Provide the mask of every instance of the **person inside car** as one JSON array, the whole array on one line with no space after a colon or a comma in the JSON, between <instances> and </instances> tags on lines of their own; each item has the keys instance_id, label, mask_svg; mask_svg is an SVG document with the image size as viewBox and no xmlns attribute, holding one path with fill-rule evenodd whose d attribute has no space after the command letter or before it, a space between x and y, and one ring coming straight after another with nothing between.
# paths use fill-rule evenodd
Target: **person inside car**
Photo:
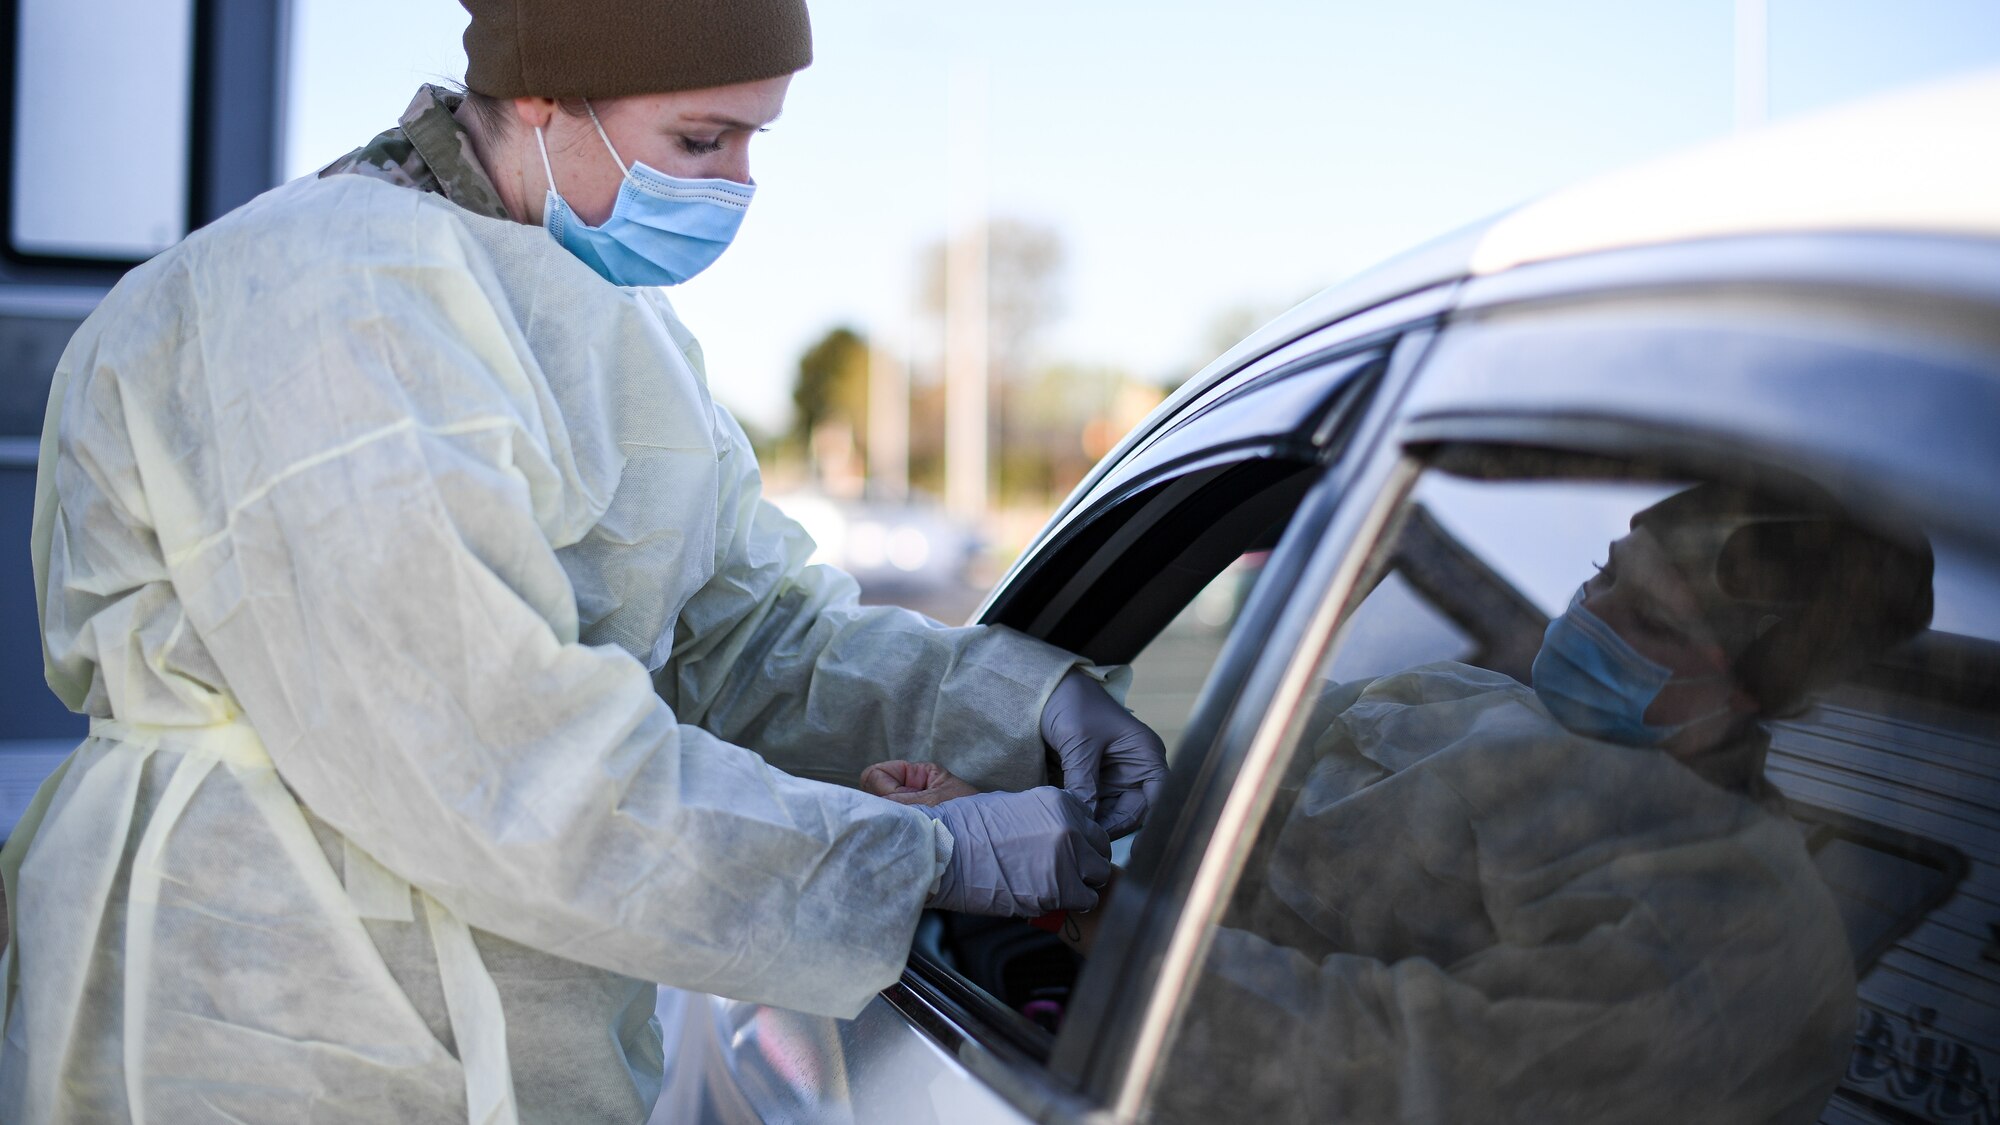
<instances>
[{"instance_id":1,"label":"person inside car","mask_svg":"<svg viewBox=\"0 0 2000 1125\"><path fill-rule=\"evenodd\" d=\"M1548 627L1528 685L1482 668L1447 661L1323 689L1239 892L1215 934L1161 1087L1162 1119L1194 1122L1226 1113L1261 1121L1813 1121L1830 1093L1850 1049L1856 1011L1852 957L1836 907L1779 795L1764 777L1767 720L1802 711L1815 693L1929 622L1932 556L1923 541L1865 530L1825 496L1799 501L1711 483L1684 490L1637 514L1601 569Z\"/></svg>"}]
</instances>

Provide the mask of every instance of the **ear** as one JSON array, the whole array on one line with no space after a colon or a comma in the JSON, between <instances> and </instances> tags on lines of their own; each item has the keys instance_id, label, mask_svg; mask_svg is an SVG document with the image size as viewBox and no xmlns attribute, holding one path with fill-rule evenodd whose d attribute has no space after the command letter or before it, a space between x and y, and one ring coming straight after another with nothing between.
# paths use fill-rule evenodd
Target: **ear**
<instances>
[{"instance_id":1,"label":"ear","mask_svg":"<svg viewBox=\"0 0 2000 1125\"><path fill-rule=\"evenodd\" d=\"M512 107L516 120L529 130L537 128L546 128L553 116L557 107L556 99L541 97L519 97L512 99Z\"/></svg>"}]
</instances>

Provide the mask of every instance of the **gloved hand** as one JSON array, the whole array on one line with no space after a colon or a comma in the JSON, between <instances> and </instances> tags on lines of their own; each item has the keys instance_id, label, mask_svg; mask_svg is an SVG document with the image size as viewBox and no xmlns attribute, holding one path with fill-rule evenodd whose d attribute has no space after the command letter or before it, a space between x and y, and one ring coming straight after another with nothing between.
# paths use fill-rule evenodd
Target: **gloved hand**
<instances>
[{"instance_id":1,"label":"gloved hand","mask_svg":"<svg viewBox=\"0 0 2000 1125\"><path fill-rule=\"evenodd\" d=\"M985 915L1033 917L1055 910L1087 911L1097 905L1097 890L1110 876L1109 841L1080 801L1061 789L1045 786L1019 793L987 792L917 808L943 823L954 839L953 853L928 907Z\"/></svg>"},{"instance_id":2,"label":"gloved hand","mask_svg":"<svg viewBox=\"0 0 2000 1125\"><path fill-rule=\"evenodd\" d=\"M1059 682L1041 714L1040 729L1045 742L1055 750L1062 767L1063 787L1092 809L1096 820L1113 839L1142 827L1164 784L1167 772L1163 743L1159 736L1114 700L1094 678L1074 669Z\"/></svg>"}]
</instances>

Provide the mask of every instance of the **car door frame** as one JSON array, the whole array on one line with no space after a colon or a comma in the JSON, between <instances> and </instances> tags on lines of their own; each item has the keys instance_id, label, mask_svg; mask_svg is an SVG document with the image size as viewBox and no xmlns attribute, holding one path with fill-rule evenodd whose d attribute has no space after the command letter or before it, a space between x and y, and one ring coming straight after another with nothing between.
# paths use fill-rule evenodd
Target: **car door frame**
<instances>
[{"instance_id":1,"label":"car door frame","mask_svg":"<svg viewBox=\"0 0 2000 1125\"><path fill-rule=\"evenodd\" d=\"M1093 962L1104 967L1085 975L1044 1067L1023 1072L1024 1053L980 1009L992 1006L917 958L883 997L950 1050L982 1052L1014 1073L997 1077L984 1065L988 1081L1038 1120L1087 1120L1100 1116L1115 1088L1102 1079L1125 1069L1116 1061L1136 1045L1126 1031L1139 1027L1134 1007L1150 1003L1156 988L1147 966L1159 963L1186 897L1176 886L1152 894L1156 873L1197 870L1180 857L1204 846L1226 805L1242 760L1231 732L1246 725L1278 685L1260 680L1259 671L1273 666L1267 655L1310 627L1289 596L1296 583L1312 580L1304 565L1342 507L1338 501L1349 489L1373 487L1356 476L1393 414L1394 404L1430 343L1437 320L1450 304L1451 283L1383 303L1284 345L1186 397L1175 415L1187 416L1261 381L1306 368L1324 368L1376 350L1386 354L1368 395L1346 418L1342 435L1319 435L1330 450L1254 588L1195 705L1183 748L1201 757L1200 767L1171 778L1157 814L1172 822L1172 832L1147 834L1135 849L1120 893L1107 908ZM1178 459L1155 474L1120 476L1173 427L1162 422L1128 443L1124 456L1092 477L982 610L981 621L1027 611L1006 595L1035 574L1037 563L1161 478L1205 463L1199 458Z\"/></svg>"},{"instance_id":2,"label":"car door frame","mask_svg":"<svg viewBox=\"0 0 2000 1125\"><path fill-rule=\"evenodd\" d=\"M1153 937L1165 950L1145 967L1158 983L1114 1047L1095 1056L1084 1084L1120 1122L1140 1120L1213 928L1247 854L1247 841L1269 805L1287 748L1304 719L1303 694L1338 637L1386 529L1431 451L1447 443L1475 442L1647 458L1692 454L1836 468L1860 447L1871 467L1891 473L1881 486L1993 546L2000 535L2000 502L1967 488L1964 480L1996 477L1909 461L1867 430L1866 419L1821 435L1770 425L1783 412L1767 410L1750 425L1720 425L1717 411L1699 409L1700 381L1662 393L1637 381L1580 383L1554 371L1480 372L1455 381L1450 348L1489 315L1525 313L1606 299L1672 300L1686 294L1734 293L1801 301L1874 299L1951 306L1963 315L2000 305L2000 247L1953 240L1868 235L1759 237L1615 252L1534 266L1466 282L1420 366L1381 406L1394 412L1353 469L1350 487L1322 502L1332 506L1269 652L1250 672L1221 722L1219 751L1234 764L1229 792L1206 797L1221 806L1205 848L1186 847L1191 902L1172 915L1172 933Z\"/></svg>"},{"instance_id":3,"label":"car door frame","mask_svg":"<svg viewBox=\"0 0 2000 1125\"><path fill-rule=\"evenodd\" d=\"M979 612L980 621L998 621L1009 611L1031 615L1035 607L1013 603L1007 594L1032 578L1042 562L1131 499L1162 482L1228 458L1315 457L1321 466L1291 522L1318 527L1334 513L1360 451L1389 420L1389 404L1415 367L1439 317L1450 304L1451 283L1383 302L1262 353L1236 370L1208 378L1173 409L1163 409L1081 488ZM1096 974L1045 1057L996 1011L997 1003L917 955L880 999L978 1078L1035 1121L1100 1120L1105 1109L1102 1092L1084 1082L1118 1046L1115 1030L1123 1017L1120 997L1150 992L1128 956L1120 953L1100 961L1118 972ZM1128 475L1180 421L1255 387L1379 351L1386 355L1365 398L1346 417L1343 432L1290 433L1304 440L1232 441L1214 457L1175 457ZM1256 691L1252 678L1265 646L1241 638L1262 638L1266 621L1283 628L1288 588L1302 576L1298 564L1311 552L1279 546L1201 692L1189 738L1212 746L1242 690ZM1148 927L1137 915L1180 907L1180 897L1170 894L1142 912L1140 899L1155 897L1127 892L1124 911L1108 909L1102 950L1144 935ZM1129 877L1136 888L1202 834L1178 825L1171 839L1135 850ZM1173 818L1177 807L1216 787L1189 777L1170 784L1159 814ZM1199 774L1205 778L1230 773L1230 763L1206 762ZM1318 413L1339 415L1344 387Z\"/></svg>"},{"instance_id":4,"label":"car door frame","mask_svg":"<svg viewBox=\"0 0 2000 1125\"><path fill-rule=\"evenodd\" d=\"M1052 1073L1096 1104L1116 1107L1123 1075L1145 1068L1155 1045L1145 1013L1171 996L1178 980L1167 967L1186 959L1176 945L1187 940L1179 922L1185 912L1201 910L1229 872L1205 862L1211 840L1226 836L1245 813L1241 794L1256 790L1266 779L1243 780L1253 760L1259 716L1280 705L1295 686L1284 677L1285 654L1314 628L1313 607L1294 596L1296 591L1321 588L1329 579L1315 569L1319 543L1360 533L1356 505L1342 503L1350 494L1371 494L1383 487L1375 454L1400 397L1432 341L1435 312L1396 325L1394 349L1340 456L1329 462L1303 500L1253 588L1194 705L1180 752L1196 767L1170 776L1159 812L1173 827L1141 837L1116 895L1107 904L1093 960L1113 967L1084 975L1050 1061Z\"/></svg>"}]
</instances>

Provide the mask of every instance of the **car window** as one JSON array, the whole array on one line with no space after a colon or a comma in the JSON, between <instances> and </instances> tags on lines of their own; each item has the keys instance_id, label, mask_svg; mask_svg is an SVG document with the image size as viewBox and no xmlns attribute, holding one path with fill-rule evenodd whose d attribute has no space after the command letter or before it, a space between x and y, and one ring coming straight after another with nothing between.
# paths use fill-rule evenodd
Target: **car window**
<instances>
[{"instance_id":1,"label":"car window","mask_svg":"<svg viewBox=\"0 0 2000 1125\"><path fill-rule=\"evenodd\" d=\"M1062 622L1070 647L1088 654L1121 654L1126 646L1142 645L1122 680L1127 704L1163 737L1172 771L1193 769L1202 748L1188 746L1185 736L1188 720L1274 544L1320 470L1312 464L1270 462L1200 473L1132 500L1133 511L1106 515L1123 530L1144 525L1145 533L1126 539L1116 559L1108 547L1092 561L1103 564ZM1011 919L931 912L920 925L915 948L919 961L941 972L940 986L958 990L960 1004L987 1013L992 1031L1011 1036L1028 1055L1046 1053L1066 1019L1085 961L1054 935ZM1140 832L1113 842L1114 863L1127 864L1141 836L1167 830L1168 818L1156 814Z\"/></svg>"},{"instance_id":2,"label":"car window","mask_svg":"<svg viewBox=\"0 0 2000 1125\"><path fill-rule=\"evenodd\" d=\"M1167 747L1170 763L1177 765L1183 761L1183 739L1195 702L1269 556L1268 550L1242 553L1206 584L1131 663L1131 681L1125 701L1134 714L1160 735Z\"/></svg>"},{"instance_id":3,"label":"car window","mask_svg":"<svg viewBox=\"0 0 2000 1125\"><path fill-rule=\"evenodd\" d=\"M1152 1090L1157 1120L1641 1120L1885 1122L1994 1119L2000 1090L2000 647L1993 642L2000 559L1955 537L1794 476L1467 447L1441 451L1398 504L1289 733L1273 798L1244 844L1242 872L1214 925Z\"/></svg>"},{"instance_id":4,"label":"car window","mask_svg":"<svg viewBox=\"0 0 2000 1125\"><path fill-rule=\"evenodd\" d=\"M1193 778L1210 746L1190 733L1190 719L1228 651L1241 651L1243 672L1259 650L1254 642L1231 647L1252 589L1260 588L1272 551L1310 492L1330 482L1327 473L1386 368L1388 346L1321 360L1291 356L1265 375L1238 380L1228 392L1190 406L1191 417L1168 424L1162 437L1113 471L1084 508L1017 568L982 618L1022 630L1118 670L1114 685L1134 712L1162 736L1175 779ZM1081 988L1107 995L1115 985L1103 971L1092 973L1071 939L1019 921L930 912L919 925L911 962L917 985L972 1020L980 1042L1035 1062L1050 1061L1060 1032L1070 1027ZM1177 813L1170 800L1155 808L1143 830L1113 843L1113 860L1123 866L1148 840L1172 834ZM1064 1043L1083 1043L1099 1020L1119 1019L1101 1004ZM1126 899L1136 904L1146 892L1135 888Z\"/></svg>"}]
</instances>

